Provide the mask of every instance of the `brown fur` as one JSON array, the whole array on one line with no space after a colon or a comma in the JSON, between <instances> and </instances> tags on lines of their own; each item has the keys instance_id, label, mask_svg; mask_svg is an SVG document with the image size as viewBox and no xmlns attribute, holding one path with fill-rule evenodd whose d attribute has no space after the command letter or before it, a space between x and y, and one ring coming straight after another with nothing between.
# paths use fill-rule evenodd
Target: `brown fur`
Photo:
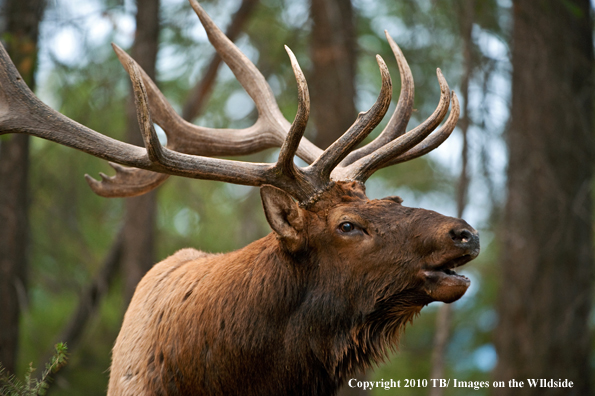
<instances>
[{"instance_id":1,"label":"brown fur","mask_svg":"<svg viewBox=\"0 0 595 396\"><path fill-rule=\"evenodd\" d=\"M190 249L181 250L155 266L138 285L114 348L108 395L312 395L333 394L355 371L382 360L390 348L396 345L400 331L437 294L445 301L456 299L464 292L446 282L427 277L427 269L464 255L475 258L479 248L475 231L462 220L446 217L430 211L403 207L397 197L368 201L360 184L339 182L307 208L301 208L277 191L262 192L268 220L275 232L235 252L213 255ZM453 230L467 229L475 235L473 243L464 247L453 238ZM337 227L347 220L363 232L344 233Z\"/></svg>"}]
</instances>

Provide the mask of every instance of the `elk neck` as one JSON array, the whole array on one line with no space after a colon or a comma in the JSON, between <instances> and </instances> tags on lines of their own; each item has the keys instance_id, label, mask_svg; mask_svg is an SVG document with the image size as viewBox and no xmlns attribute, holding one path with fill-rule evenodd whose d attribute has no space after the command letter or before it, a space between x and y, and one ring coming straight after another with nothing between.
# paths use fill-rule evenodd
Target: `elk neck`
<instances>
[{"instance_id":1,"label":"elk neck","mask_svg":"<svg viewBox=\"0 0 595 396\"><path fill-rule=\"evenodd\" d=\"M405 327L429 301L421 298L412 286L403 281L391 279L380 280L373 277L361 276L349 267L342 267L338 256L333 260L332 255L320 255L310 249L300 254L289 254L274 234L271 234L229 255L230 271L239 272L242 276L232 278L240 283L230 286L227 308L234 310L236 320L250 324L251 328L244 328L242 333L236 333L247 345L262 344L257 338L265 333L264 329L276 329L278 339L273 343L281 349L274 352L275 356L283 355L287 365L292 367L292 372L304 374L317 368L320 375L328 380L327 386L337 386L359 369L370 367L375 362L382 361L390 350L397 344L399 335ZM252 307L251 311L241 312L242 307ZM221 312L220 317L229 320L230 316ZM233 300L243 302L233 308Z\"/></svg>"}]
</instances>

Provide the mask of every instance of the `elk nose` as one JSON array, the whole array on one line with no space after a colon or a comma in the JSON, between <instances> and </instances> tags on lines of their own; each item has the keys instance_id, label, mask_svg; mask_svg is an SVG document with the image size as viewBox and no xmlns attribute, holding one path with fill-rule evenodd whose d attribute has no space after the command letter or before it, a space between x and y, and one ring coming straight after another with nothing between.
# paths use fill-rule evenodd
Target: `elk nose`
<instances>
[{"instance_id":1,"label":"elk nose","mask_svg":"<svg viewBox=\"0 0 595 396\"><path fill-rule=\"evenodd\" d=\"M479 237L477 231L472 229L470 230L466 228L462 228L458 229L452 229L448 232L451 238L457 246L463 248L467 249L471 251L479 250Z\"/></svg>"}]
</instances>

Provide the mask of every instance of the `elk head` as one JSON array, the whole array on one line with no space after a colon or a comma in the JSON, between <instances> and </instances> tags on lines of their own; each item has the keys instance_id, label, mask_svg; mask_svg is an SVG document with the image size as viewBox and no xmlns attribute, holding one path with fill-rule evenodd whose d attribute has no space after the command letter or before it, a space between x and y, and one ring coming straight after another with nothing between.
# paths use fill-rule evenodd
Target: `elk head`
<instances>
[{"instance_id":1,"label":"elk head","mask_svg":"<svg viewBox=\"0 0 595 396\"><path fill-rule=\"evenodd\" d=\"M461 266L476 257L479 252L479 239L476 231L463 220L447 217L431 211L404 207L399 197L389 197L377 200L370 200L366 197L364 186L356 182L335 182L316 202L306 207L300 207L286 192L271 186L263 186L260 191L267 219L285 250L295 257L304 256L307 262L313 255L318 263L332 267L328 278L332 279L343 272L347 278L359 279L357 287L383 294L369 299L376 302L410 288L415 296L416 306L423 306L433 301L452 302L460 298L469 287L469 280L453 271L455 267Z\"/></svg>"}]
</instances>

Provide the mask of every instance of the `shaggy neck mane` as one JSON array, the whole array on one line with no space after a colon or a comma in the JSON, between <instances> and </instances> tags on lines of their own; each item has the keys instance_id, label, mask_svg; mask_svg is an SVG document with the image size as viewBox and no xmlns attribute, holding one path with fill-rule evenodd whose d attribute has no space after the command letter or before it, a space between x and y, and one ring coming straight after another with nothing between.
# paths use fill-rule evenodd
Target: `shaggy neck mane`
<instances>
[{"instance_id":1,"label":"shaggy neck mane","mask_svg":"<svg viewBox=\"0 0 595 396\"><path fill-rule=\"evenodd\" d=\"M353 376L359 370L366 369L385 360L388 354L397 347L400 335L404 330L407 323L412 321L427 302L417 293L407 289L391 295L377 297L361 292L366 289L365 285L347 282L348 276L320 274L322 263L314 262L310 255L294 256L286 252L273 233L253 244L267 246L257 260L265 262L267 267L288 266L299 270L281 272L293 279L285 279L282 283L286 285L298 285L294 311L284 313L288 319L285 336L285 345L291 354L311 357L301 361L308 365L321 365L329 381L337 387ZM276 304L281 296L271 296L271 301ZM297 339L308 339L309 342L291 342ZM307 349L298 350L294 348L306 345ZM278 294L281 290L270 290Z\"/></svg>"}]
</instances>

